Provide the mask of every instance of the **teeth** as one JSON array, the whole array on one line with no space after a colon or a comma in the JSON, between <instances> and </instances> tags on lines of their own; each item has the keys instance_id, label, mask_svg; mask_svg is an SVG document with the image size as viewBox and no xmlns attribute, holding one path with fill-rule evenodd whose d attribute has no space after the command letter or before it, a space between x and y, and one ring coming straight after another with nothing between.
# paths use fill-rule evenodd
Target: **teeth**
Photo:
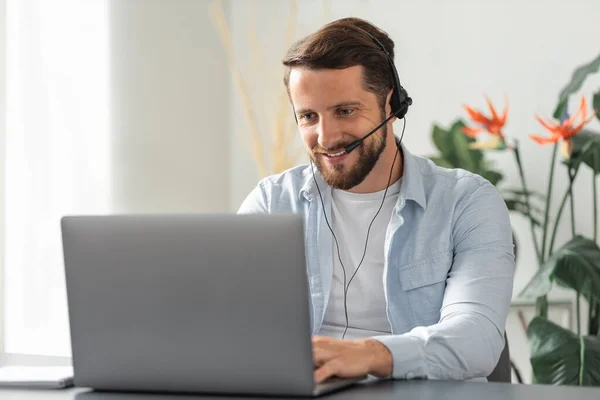
<instances>
[{"instance_id":1,"label":"teeth","mask_svg":"<svg viewBox=\"0 0 600 400\"><path fill-rule=\"evenodd\" d=\"M341 151L337 153L328 153L327 155L330 157L335 157L340 156L346 153L345 152L343 149L342 151Z\"/></svg>"}]
</instances>

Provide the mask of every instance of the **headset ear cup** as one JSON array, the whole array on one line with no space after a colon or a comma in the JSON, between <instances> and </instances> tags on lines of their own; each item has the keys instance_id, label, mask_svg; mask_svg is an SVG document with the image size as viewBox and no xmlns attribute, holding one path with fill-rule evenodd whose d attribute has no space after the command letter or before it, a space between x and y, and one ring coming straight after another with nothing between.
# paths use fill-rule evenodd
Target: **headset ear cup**
<instances>
[{"instance_id":1,"label":"headset ear cup","mask_svg":"<svg viewBox=\"0 0 600 400\"><path fill-rule=\"evenodd\" d=\"M391 103L397 102L397 107L392 109L399 110L395 114L398 119L403 119L406 114L410 105L412 104L412 98L409 97L408 94L404 88L400 86L400 90L397 96L394 96L396 101L391 101Z\"/></svg>"},{"instance_id":2,"label":"headset ear cup","mask_svg":"<svg viewBox=\"0 0 600 400\"><path fill-rule=\"evenodd\" d=\"M399 118L403 118L399 115L404 112L406 112L402 110L405 108L403 102L404 99L401 92L398 91L397 86L394 90L390 99L390 104L391 112Z\"/></svg>"},{"instance_id":3,"label":"headset ear cup","mask_svg":"<svg viewBox=\"0 0 600 400\"><path fill-rule=\"evenodd\" d=\"M399 119L405 118L403 117L405 116L407 111L407 107L405 106L403 106L399 108L395 115Z\"/></svg>"},{"instance_id":4,"label":"headset ear cup","mask_svg":"<svg viewBox=\"0 0 600 400\"><path fill-rule=\"evenodd\" d=\"M402 119L406 114L408 107L407 103L406 105L405 96L403 99L403 96L399 95L394 92L394 94L391 101L390 100L390 104L392 111L398 119Z\"/></svg>"}]
</instances>

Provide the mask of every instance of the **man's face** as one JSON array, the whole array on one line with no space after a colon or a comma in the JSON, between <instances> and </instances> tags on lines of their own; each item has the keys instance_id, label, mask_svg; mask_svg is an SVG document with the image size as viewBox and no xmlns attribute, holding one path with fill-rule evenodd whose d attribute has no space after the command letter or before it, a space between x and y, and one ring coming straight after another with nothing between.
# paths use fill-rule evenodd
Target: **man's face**
<instances>
[{"instance_id":1,"label":"man's face","mask_svg":"<svg viewBox=\"0 0 600 400\"><path fill-rule=\"evenodd\" d=\"M312 70L301 68L293 68L290 74L289 87L290 96L298 119L298 127L309 155L325 180L330 186L337 189L348 190L361 183L371 171L385 148L387 129L386 125L365 140L349 154L344 153L344 147L354 141L363 137L383 121L386 117L385 113L378 104L376 95L365 90L362 85L362 66L355 66L344 69L330 69Z\"/></svg>"}]
</instances>

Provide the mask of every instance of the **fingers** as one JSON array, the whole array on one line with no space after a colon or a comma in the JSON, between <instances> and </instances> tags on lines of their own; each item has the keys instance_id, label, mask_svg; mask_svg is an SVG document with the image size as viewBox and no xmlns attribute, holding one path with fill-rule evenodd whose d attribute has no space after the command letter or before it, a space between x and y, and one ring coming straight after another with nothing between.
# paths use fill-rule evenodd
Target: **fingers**
<instances>
[{"instance_id":1,"label":"fingers","mask_svg":"<svg viewBox=\"0 0 600 400\"><path fill-rule=\"evenodd\" d=\"M324 336L313 336L312 340L313 356L313 361L315 366L318 367L346 352L351 351L357 347L353 341L343 340L333 338Z\"/></svg>"},{"instance_id":2,"label":"fingers","mask_svg":"<svg viewBox=\"0 0 600 400\"><path fill-rule=\"evenodd\" d=\"M312 340L313 346L313 362L316 367L318 367L322 365L326 362L334 357L337 353L332 346L332 342L330 338L324 337L315 336Z\"/></svg>"},{"instance_id":3,"label":"fingers","mask_svg":"<svg viewBox=\"0 0 600 400\"><path fill-rule=\"evenodd\" d=\"M322 366L322 365L338 356L339 352L327 348L321 347L314 347L313 350L313 362L316 367Z\"/></svg>"},{"instance_id":4,"label":"fingers","mask_svg":"<svg viewBox=\"0 0 600 400\"><path fill-rule=\"evenodd\" d=\"M331 377L348 378L358 378L363 377L369 374L368 366L360 358L342 357L337 357L325 363L314 371L314 379L316 384L321 383Z\"/></svg>"},{"instance_id":5,"label":"fingers","mask_svg":"<svg viewBox=\"0 0 600 400\"><path fill-rule=\"evenodd\" d=\"M313 349L325 350L332 351L342 351L349 348L352 344L348 341L345 341L328 337L318 336L314 336L312 339L312 343Z\"/></svg>"},{"instance_id":6,"label":"fingers","mask_svg":"<svg viewBox=\"0 0 600 400\"><path fill-rule=\"evenodd\" d=\"M312 341L313 345L313 361L316 368L314 375L315 382L318 384L333 376L337 376L343 378L347 378L365 375L368 371L368 359L364 351L364 347L358 343L353 341L347 341L326 337L315 336Z\"/></svg>"},{"instance_id":7,"label":"fingers","mask_svg":"<svg viewBox=\"0 0 600 400\"><path fill-rule=\"evenodd\" d=\"M312 338L312 342L313 346L318 345L331 345L336 343L337 342L343 342L340 340L325 336L313 336Z\"/></svg>"},{"instance_id":8,"label":"fingers","mask_svg":"<svg viewBox=\"0 0 600 400\"><path fill-rule=\"evenodd\" d=\"M316 384L320 384L327 379L338 374L339 365L340 363L335 359L326 363L317 369L314 373L314 379Z\"/></svg>"}]
</instances>

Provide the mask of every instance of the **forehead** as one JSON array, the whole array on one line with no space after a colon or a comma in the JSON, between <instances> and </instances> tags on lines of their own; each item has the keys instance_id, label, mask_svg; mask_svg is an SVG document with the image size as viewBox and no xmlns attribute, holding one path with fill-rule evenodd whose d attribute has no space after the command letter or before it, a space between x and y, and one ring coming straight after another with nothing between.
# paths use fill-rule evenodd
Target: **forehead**
<instances>
[{"instance_id":1,"label":"forehead","mask_svg":"<svg viewBox=\"0 0 600 400\"><path fill-rule=\"evenodd\" d=\"M362 84L362 66L354 66L343 69L312 69L293 67L290 73L289 82L290 96L295 108L312 108L325 107L336 102L353 100L356 101L366 101L372 93L365 91Z\"/></svg>"}]
</instances>

